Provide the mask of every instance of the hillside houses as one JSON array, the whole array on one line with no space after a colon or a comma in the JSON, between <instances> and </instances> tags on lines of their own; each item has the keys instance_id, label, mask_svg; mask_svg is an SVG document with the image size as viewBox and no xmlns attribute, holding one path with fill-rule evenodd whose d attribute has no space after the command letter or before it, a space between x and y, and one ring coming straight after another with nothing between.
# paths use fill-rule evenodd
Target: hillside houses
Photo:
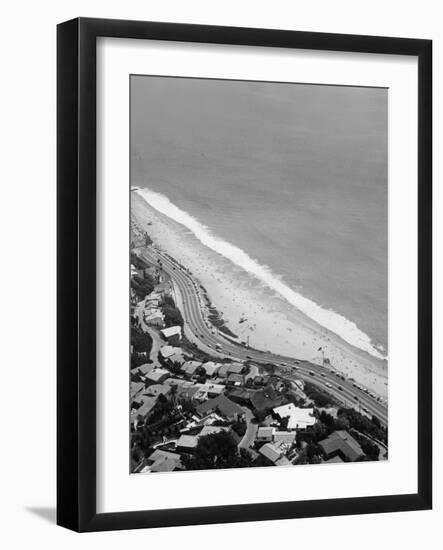
<instances>
[{"instance_id":1,"label":"hillside houses","mask_svg":"<svg viewBox=\"0 0 443 550\"><path fill-rule=\"evenodd\" d=\"M369 458L370 439L364 439L365 423L342 407L331 401L330 411L321 406L321 400L310 399L309 385L303 369L281 369L277 363L254 360L255 354L228 352L214 340L198 348L198 339L191 338L191 333L184 334L182 322L190 319L180 319L173 299L165 297L169 283L167 274L163 273L166 280L145 298L140 290L153 288L149 280L138 282L142 274L138 267L130 270L137 286L133 307L132 325L136 331L132 338L130 379L131 471L148 473L180 471L186 469L269 466L350 462ZM233 459L225 463L227 452L232 453ZM344 425L349 431L341 430ZM380 427L375 436L382 432Z\"/></svg>"},{"instance_id":2,"label":"hillside houses","mask_svg":"<svg viewBox=\"0 0 443 550\"><path fill-rule=\"evenodd\" d=\"M146 297L142 303L143 307L143 317L144 321L147 325L159 328L164 327L164 315L161 310L162 294L158 292L154 291Z\"/></svg>"}]
</instances>

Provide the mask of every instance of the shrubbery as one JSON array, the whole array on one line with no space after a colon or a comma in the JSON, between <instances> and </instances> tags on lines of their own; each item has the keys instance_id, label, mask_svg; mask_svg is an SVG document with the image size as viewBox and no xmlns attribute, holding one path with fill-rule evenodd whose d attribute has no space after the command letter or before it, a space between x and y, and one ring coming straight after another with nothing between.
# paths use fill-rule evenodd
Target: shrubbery
<instances>
[{"instance_id":1,"label":"shrubbery","mask_svg":"<svg viewBox=\"0 0 443 550\"><path fill-rule=\"evenodd\" d=\"M312 400L316 406L321 408L330 406L334 404L332 397L318 389L318 388L309 382L305 382L304 388L304 392L308 398Z\"/></svg>"},{"instance_id":2,"label":"shrubbery","mask_svg":"<svg viewBox=\"0 0 443 550\"><path fill-rule=\"evenodd\" d=\"M152 340L151 336L147 333L140 332L133 327L131 331L131 343L133 347L135 353L146 353L148 358L149 358L152 347Z\"/></svg>"},{"instance_id":3,"label":"shrubbery","mask_svg":"<svg viewBox=\"0 0 443 550\"><path fill-rule=\"evenodd\" d=\"M174 300L169 296L165 296L163 300L162 309L165 319L165 325L168 327L179 325L179 326L183 327L184 321L181 313L179 309L175 306Z\"/></svg>"},{"instance_id":4,"label":"shrubbery","mask_svg":"<svg viewBox=\"0 0 443 550\"><path fill-rule=\"evenodd\" d=\"M139 299L143 299L153 291L155 286L155 282L151 276L147 275L143 278L136 275L131 279L131 286L134 291L136 295Z\"/></svg>"},{"instance_id":5,"label":"shrubbery","mask_svg":"<svg viewBox=\"0 0 443 550\"><path fill-rule=\"evenodd\" d=\"M237 444L231 434L227 432L221 432L219 433L211 434L199 438L195 453L191 456L182 456L182 462L187 470L212 469L248 467L252 466L254 462L251 456L246 450L242 449L238 452Z\"/></svg>"},{"instance_id":6,"label":"shrubbery","mask_svg":"<svg viewBox=\"0 0 443 550\"><path fill-rule=\"evenodd\" d=\"M337 422L340 422L344 429L353 428L358 431L369 435L375 439L387 444L388 436L387 429L383 428L376 416L370 419L353 409L341 408L338 412Z\"/></svg>"}]
</instances>

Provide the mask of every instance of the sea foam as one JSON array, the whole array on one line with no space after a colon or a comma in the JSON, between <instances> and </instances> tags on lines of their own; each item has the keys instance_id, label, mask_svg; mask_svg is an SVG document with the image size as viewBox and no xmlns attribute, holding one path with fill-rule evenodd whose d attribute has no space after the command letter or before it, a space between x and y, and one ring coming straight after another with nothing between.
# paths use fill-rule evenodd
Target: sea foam
<instances>
[{"instance_id":1,"label":"sea foam","mask_svg":"<svg viewBox=\"0 0 443 550\"><path fill-rule=\"evenodd\" d=\"M330 309L326 309L295 291L288 286L273 273L269 267L262 265L248 255L245 251L213 234L210 229L206 227L195 218L172 203L166 196L145 188L133 188L133 191L143 198L149 205L160 213L189 229L202 244L221 255L246 271L283 297L292 305L320 325L339 336L345 341L353 346L365 351L378 359L387 359L372 343L370 337L358 328L356 324L340 314Z\"/></svg>"}]
</instances>

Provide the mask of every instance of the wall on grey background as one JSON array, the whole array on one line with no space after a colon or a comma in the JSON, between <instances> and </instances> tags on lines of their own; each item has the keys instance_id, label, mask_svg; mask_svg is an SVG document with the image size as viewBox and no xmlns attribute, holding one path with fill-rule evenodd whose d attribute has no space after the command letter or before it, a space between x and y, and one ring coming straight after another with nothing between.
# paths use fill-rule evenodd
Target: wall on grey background
<instances>
[{"instance_id":1,"label":"wall on grey background","mask_svg":"<svg viewBox=\"0 0 443 550\"><path fill-rule=\"evenodd\" d=\"M360 549L436 547L431 541L441 540L442 490L435 495L436 510L429 512L213 526L83 535L77 535L54 526L55 486L55 86L55 23L80 15L84 16L283 28L316 31L434 38L435 96L435 151L443 150L442 128L443 82L443 37L441 8L438 1L424 0L418 4L409 0L387 2L383 0L361 3L346 0L306 2L279 1L272 2L227 0L220 2L170 0L166 3L126 2L111 0L68 0L58 4L47 0L7 3L3 10L2 49L2 130L4 155L1 162L3 196L0 202L1 246L3 260L1 273L2 338L1 355L3 396L0 402L2 424L1 485L0 499L3 522L0 538L6 548L25 548L43 539L47 548L96 548L97 543L111 550L124 546L193 549L237 547L268 548L277 542L298 547L343 548L343 537L357 544ZM441 345L443 300L440 288L436 290L436 326L435 365L442 364ZM441 435L442 405L436 402L436 452L435 463L442 462ZM436 264L435 280L443 280L442 245ZM434 181L443 181L442 160L436 157ZM443 208L442 186L435 191L436 212ZM443 236L443 221L435 220L438 240ZM435 387L441 388L442 372L435 372ZM438 470L434 478L443 486Z\"/></svg>"}]
</instances>

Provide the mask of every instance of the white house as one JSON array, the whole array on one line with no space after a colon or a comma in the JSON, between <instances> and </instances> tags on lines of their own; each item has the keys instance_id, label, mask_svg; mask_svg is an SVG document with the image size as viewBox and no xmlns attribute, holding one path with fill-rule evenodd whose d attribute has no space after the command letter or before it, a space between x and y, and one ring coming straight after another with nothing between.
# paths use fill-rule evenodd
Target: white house
<instances>
[{"instance_id":1,"label":"white house","mask_svg":"<svg viewBox=\"0 0 443 550\"><path fill-rule=\"evenodd\" d=\"M160 331L164 337L168 342L172 340L176 339L180 340L182 336L182 330L181 326L176 325L178 326L175 326L163 329Z\"/></svg>"},{"instance_id":2,"label":"white house","mask_svg":"<svg viewBox=\"0 0 443 550\"><path fill-rule=\"evenodd\" d=\"M289 430L304 429L315 424L316 419L313 413L314 412L313 408L301 408L297 407L292 403L290 403L285 405L277 407L273 409L274 413L278 415L281 419L285 418L289 418L287 426Z\"/></svg>"}]
</instances>

